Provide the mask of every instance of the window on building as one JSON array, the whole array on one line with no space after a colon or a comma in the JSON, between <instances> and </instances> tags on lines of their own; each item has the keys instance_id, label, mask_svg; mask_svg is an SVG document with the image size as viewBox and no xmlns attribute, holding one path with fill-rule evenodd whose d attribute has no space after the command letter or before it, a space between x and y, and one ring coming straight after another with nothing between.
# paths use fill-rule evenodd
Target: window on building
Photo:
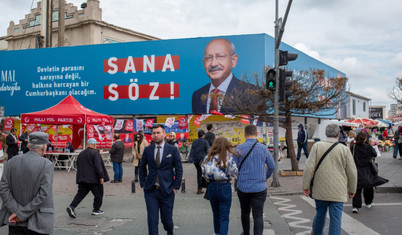
<instances>
[{"instance_id":1,"label":"window on building","mask_svg":"<svg viewBox=\"0 0 402 235\"><path fill-rule=\"evenodd\" d=\"M353 115L356 115L356 101L354 98L352 101L352 111Z\"/></svg>"},{"instance_id":2,"label":"window on building","mask_svg":"<svg viewBox=\"0 0 402 235\"><path fill-rule=\"evenodd\" d=\"M366 102L363 102L363 112L366 112Z\"/></svg>"}]
</instances>

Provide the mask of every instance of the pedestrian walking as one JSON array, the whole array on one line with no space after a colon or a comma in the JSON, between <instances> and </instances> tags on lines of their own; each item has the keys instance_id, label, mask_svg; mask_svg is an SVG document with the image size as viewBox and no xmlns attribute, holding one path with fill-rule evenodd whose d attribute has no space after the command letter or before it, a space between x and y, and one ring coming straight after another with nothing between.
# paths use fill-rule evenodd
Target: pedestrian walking
<instances>
[{"instance_id":1,"label":"pedestrian walking","mask_svg":"<svg viewBox=\"0 0 402 235\"><path fill-rule=\"evenodd\" d=\"M343 208L343 203L354 196L356 191L357 177L357 172L354 160L350 150L342 144L339 144L338 140L340 129L337 124L330 124L326 126L325 132L327 139L316 143L313 145L309 159L307 160L303 176L303 192L305 196L309 197L311 193L316 205L316 214L313 223L313 234L323 234L328 208L330 217L329 234L334 235L342 235L341 220ZM310 188L312 184L312 193Z\"/></svg>"},{"instance_id":2,"label":"pedestrian walking","mask_svg":"<svg viewBox=\"0 0 402 235\"><path fill-rule=\"evenodd\" d=\"M208 154L205 158L204 164L202 164L203 171L203 175L209 183L208 186L208 196L213 213L214 234L227 235L229 227L229 218L232 199L231 179L237 177L238 171L237 166L233 159L232 155L238 155L233 152L234 148L225 137L218 137L214 142Z\"/></svg>"},{"instance_id":3,"label":"pedestrian walking","mask_svg":"<svg viewBox=\"0 0 402 235\"><path fill-rule=\"evenodd\" d=\"M53 193L52 189L53 181L54 166L52 162L43 157L49 138L49 134L38 132L32 132L29 136L28 146L30 150L26 154L16 156L9 160L3 173L0 184L0 196L3 203L0 212L0 220L1 226L9 224L9 234L53 234L54 230L54 214Z\"/></svg>"},{"instance_id":4,"label":"pedestrian walking","mask_svg":"<svg viewBox=\"0 0 402 235\"><path fill-rule=\"evenodd\" d=\"M338 142L346 146L347 146L347 142L346 144L348 137L342 126L339 126L340 131L339 133Z\"/></svg>"},{"instance_id":5,"label":"pedestrian walking","mask_svg":"<svg viewBox=\"0 0 402 235\"><path fill-rule=\"evenodd\" d=\"M24 133L19 137L19 141L21 141L20 149L23 153L27 153L29 151L28 144L28 137L31 132L32 134L33 128L34 127L28 127L26 132Z\"/></svg>"},{"instance_id":6,"label":"pedestrian walking","mask_svg":"<svg viewBox=\"0 0 402 235\"><path fill-rule=\"evenodd\" d=\"M75 209L86 196L90 192L90 190L94 197L92 215L100 215L104 213L102 210L100 210L102 204L104 192L103 183L109 181L109 177L100 154L96 147L97 142L95 138L90 138L87 142L87 148L80 153L77 158L77 167L76 182L78 185L78 190L73 200L70 204L66 209L68 214L71 218L76 218L76 214Z\"/></svg>"},{"instance_id":7,"label":"pedestrian walking","mask_svg":"<svg viewBox=\"0 0 402 235\"><path fill-rule=\"evenodd\" d=\"M118 183L122 182L123 171L122 164L125 148L125 144L121 141L119 133L114 135L115 143L114 142L110 151L110 157L112 162L114 175L114 180L110 182L112 183Z\"/></svg>"},{"instance_id":8,"label":"pedestrian walking","mask_svg":"<svg viewBox=\"0 0 402 235\"><path fill-rule=\"evenodd\" d=\"M398 127L395 132L394 135L394 145L393 158L395 158L396 159L398 155L398 150L399 134L399 127Z\"/></svg>"},{"instance_id":9,"label":"pedestrian walking","mask_svg":"<svg viewBox=\"0 0 402 235\"><path fill-rule=\"evenodd\" d=\"M263 215L263 209L267 194L267 189L266 180L270 177L274 170L274 161L266 145L258 143L257 137L258 133L255 125L248 125L245 127L244 134L246 139L245 143L241 144L236 148L239 153L239 156L233 156L238 167L238 173L237 192L241 208L241 218L243 230L243 235L250 235L250 211L252 211L254 222L254 235L262 235L264 230Z\"/></svg>"},{"instance_id":10,"label":"pedestrian walking","mask_svg":"<svg viewBox=\"0 0 402 235\"><path fill-rule=\"evenodd\" d=\"M203 130L199 130L201 131L198 131L198 139L194 140L192 145L190 154L189 158L189 162L194 164L195 167L197 172L197 194L203 194L202 188L207 186L202 184L203 180L202 176L202 172L201 165L205 157L208 154L209 146L208 142L205 139L205 133Z\"/></svg>"},{"instance_id":11,"label":"pedestrian walking","mask_svg":"<svg viewBox=\"0 0 402 235\"><path fill-rule=\"evenodd\" d=\"M18 147L18 141L16 136L17 130L16 128L12 128L9 135L6 137L7 151L8 159L9 161L12 157L17 155L19 150Z\"/></svg>"},{"instance_id":12,"label":"pedestrian walking","mask_svg":"<svg viewBox=\"0 0 402 235\"><path fill-rule=\"evenodd\" d=\"M148 145L148 143L144 138L144 137L142 133L137 133L135 136L134 140L134 144L132 149L132 153L134 157L133 163L134 169L134 176L135 174L134 181L137 182L138 182L139 167L142 157L145 147L149 146Z\"/></svg>"},{"instance_id":13,"label":"pedestrian walking","mask_svg":"<svg viewBox=\"0 0 402 235\"><path fill-rule=\"evenodd\" d=\"M374 187L389 182L385 178L379 177L377 173L373 172L372 165L376 156L377 158L377 153L371 145L366 143L366 135L361 131L356 138L356 144L351 147L358 174L357 189L356 194L353 198L352 206L353 206L352 212L357 214L362 206L362 202L361 195L363 190L363 192L365 203L367 208L371 208L373 204L374 194Z\"/></svg>"},{"instance_id":14,"label":"pedestrian walking","mask_svg":"<svg viewBox=\"0 0 402 235\"><path fill-rule=\"evenodd\" d=\"M144 188L144 194L147 210L148 232L149 235L158 235L159 213L160 212L162 224L168 235L173 235L174 225L172 216L175 194L181 185L183 170L178 148L164 142L165 132L164 126L160 124L157 124L152 127L152 136L154 143L145 148L141 161L139 172L140 182L141 188Z\"/></svg>"},{"instance_id":15,"label":"pedestrian walking","mask_svg":"<svg viewBox=\"0 0 402 235\"><path fill-rule=\"evenodd\" d=\"M298 133L297 142L298 146L297 157L297 161L299 161L301 156L301 152L302 148L305 154L307 159L309 156L308 150L307 148L308 134L306 130L304 128L303 124L300 123L298 126Z\"/></svg>"},{"instance_id":16,"label":"pedestrian walking","mask_svg":"<svg viewBox=\"0 0 402 235\"><path fill-rule=\"evenodd\" d=\"M208 124L207 127L207 132L205 137L205 141L206 139L210 147L211 146L212 146L215 139L215 134L213 133L214 129L212 124Z\"/></svg>"}]
</instances>

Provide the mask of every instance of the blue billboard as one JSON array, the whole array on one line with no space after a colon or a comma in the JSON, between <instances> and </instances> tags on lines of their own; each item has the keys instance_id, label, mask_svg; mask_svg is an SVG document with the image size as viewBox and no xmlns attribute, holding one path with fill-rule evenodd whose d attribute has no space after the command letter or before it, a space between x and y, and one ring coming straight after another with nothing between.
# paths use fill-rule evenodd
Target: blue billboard
<instances>
[{"instance_id":1,"label":"blue billboard","mask_svg":"<svg viewBox=\"0 0 402 235\"><path fill-rule=\"evenodd\" d=\"M224 107L224 102L214 100L210 97L203 97L201 93L223 92L228 95L233 84L244 84L245 77L252 78L256 72L263 78L264 67L274 65L274 38L265 34L216 37L195 38L109 44L5 51L0 51L0 106L4 106L5 115L9 116L42 110L54 105L71 93L83 106L104 114L176 114L209 113L214 109L218 111ZM299 58L288 66L296 70L306 70L310 68L322 69L330 76L346 75L283 43L280 49L299 54Z\"/></svg>"}]
</instances>

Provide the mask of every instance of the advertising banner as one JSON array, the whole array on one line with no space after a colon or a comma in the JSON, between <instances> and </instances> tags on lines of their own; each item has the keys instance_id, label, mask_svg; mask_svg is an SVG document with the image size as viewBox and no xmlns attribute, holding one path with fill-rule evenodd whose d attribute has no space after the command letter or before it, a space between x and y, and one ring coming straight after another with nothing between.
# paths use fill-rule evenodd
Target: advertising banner
<instances>
[{"instance_id":1,"label":"advertising banner","mask_svg":"<svg viewBox=\"0 0 402 235\"><path fill-rule=\"evenodd\" d=\"M241 91L255 82L255 74L258 79L264 79L263 69L274 65L274 38L265 34L246 35L217 37L165 40L51 48L32 49L9 51L0 51L0 106L4 106L5 116L18 115L38 111L53 106L71 93L83 106L95 111L106 114L139 114L156 115L222 113L228 111L224 97L226 93L229 98L237 97L232 93L233 88L237 88ZM295 70L307 70L311 68L324 69L329 76L336 77L340 72L283 43L280 49L299 54L298 59L287 66Z\"/></svg>"}]
</instances>

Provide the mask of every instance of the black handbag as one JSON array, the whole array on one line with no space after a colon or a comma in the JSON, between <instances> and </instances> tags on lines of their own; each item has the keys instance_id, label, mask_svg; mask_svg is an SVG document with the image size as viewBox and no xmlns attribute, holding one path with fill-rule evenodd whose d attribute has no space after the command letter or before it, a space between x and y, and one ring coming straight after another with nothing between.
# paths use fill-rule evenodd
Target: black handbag
<instances>
[{"instance_id":1,"label":"black handbag","mask_svg":"<svg viewBox=\"0 0 402 235\"><path fill-rule=\"evenodd\" d=\"M338 142L337 142L333 144L323 155L319 161L317 165L313 174L313 175L310 185L310 193L309 195L312 199L312 193L313 185L315 174L317 171L322 162L331 150L338 144L340 143Z\"/></svg>"},{"instance_id":2,"label":"black handbag","mask_svg":"<svg viewBox=\"0 0 402 235\"><path fill-rule=\"evenodd\" d=\"M370 164L371 170L373 174L377 176L379 171L378 167L378 163L375 163L374 159L371 159Z\"/></svg>"}]
</instances>

